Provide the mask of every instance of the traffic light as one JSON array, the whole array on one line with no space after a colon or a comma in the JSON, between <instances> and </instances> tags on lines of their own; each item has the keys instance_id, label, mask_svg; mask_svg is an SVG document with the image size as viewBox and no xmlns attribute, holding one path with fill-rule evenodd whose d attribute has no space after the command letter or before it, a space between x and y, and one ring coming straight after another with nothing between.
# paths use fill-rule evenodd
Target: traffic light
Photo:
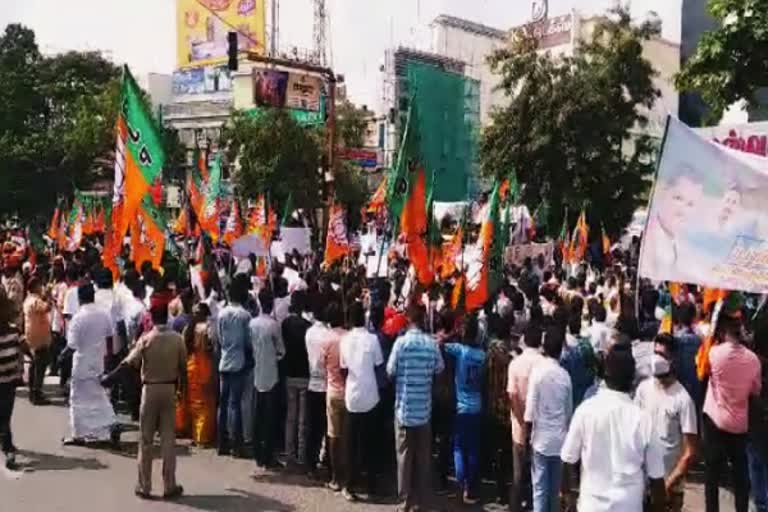
<instances>
[{"instance_id":1,"label":"traffic light","mask_svg":"<svg viewBox=\"0 0 768 512\"><path fill-rule=\"evenodd\" d=\"M238 34L235 32L228 32L228 69L231 71L238 71L238 56L239 52L238 45Z\"/></svg>"}]
</instances>

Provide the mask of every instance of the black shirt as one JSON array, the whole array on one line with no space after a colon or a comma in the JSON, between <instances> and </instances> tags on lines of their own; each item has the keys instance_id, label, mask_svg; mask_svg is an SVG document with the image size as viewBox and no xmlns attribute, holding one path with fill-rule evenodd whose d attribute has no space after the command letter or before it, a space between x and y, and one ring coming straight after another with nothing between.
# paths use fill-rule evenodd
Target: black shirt
<instances>
[{"instance_id":1,"label":"black shirt","mask_svg":"<svg viewBox=\"0 0 768 512\"><path fill-rule=\"evenodd\" d=\"M298 315L294 314L290 314L282 323L282 335L286 351L286 355L281 362L282 370L286 378L298 378L309 379L309 364L305 336L307 331L310 326L310 322Z\"/></svg>"}]
</instances>

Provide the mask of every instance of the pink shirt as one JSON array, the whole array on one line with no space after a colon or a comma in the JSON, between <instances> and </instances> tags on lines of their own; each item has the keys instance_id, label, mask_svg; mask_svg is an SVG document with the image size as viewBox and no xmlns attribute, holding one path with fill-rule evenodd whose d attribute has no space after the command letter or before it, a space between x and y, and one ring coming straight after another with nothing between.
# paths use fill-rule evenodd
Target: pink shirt
<instances>
[{"instance_id":1,"label":"pink shirt","mask_svg":"<svg viewBox=\"0 0 768 512\"><path fill-rule=\"evenodd\" d=\"M738 343L724 342L712 347L709 354L711 373L704 404L703 411L714 423L721 430L735 434L742 434L748 431L748 405L750 395L759 395L761 391L761 366L758 357L747 348Z\"/></svg>"},{"instance_id":2,"label":"pink shirt","mask_svg":"<svg viewBox=\"0 0 768 512\"><path fill-rule=\"evenodd\" d=\"M335 398L344 398L345 394L345 379L341 371L340 356L340 339L346 332L342 329L331 329L328 341L323 345L322 350L321 363L324 367L326 371L327 381L327 386L326 391L328 396Z\"/></svg>"},{"instance_id":3,"label":"pink shirt","mask_svg":"<svg viewBox=\"0 0 768 512\"><path fill-rule=\"evenodd\" d=\"M512 437L515 444L521 445L525 445L526 433L524 419L525 405L529 380L531 373L535 366L543 361L544 357L538 349L525 347L522 354L511 361L508 368L508 378L507 391L510 396L511 412Z\"/></svg>"}]
</instances>

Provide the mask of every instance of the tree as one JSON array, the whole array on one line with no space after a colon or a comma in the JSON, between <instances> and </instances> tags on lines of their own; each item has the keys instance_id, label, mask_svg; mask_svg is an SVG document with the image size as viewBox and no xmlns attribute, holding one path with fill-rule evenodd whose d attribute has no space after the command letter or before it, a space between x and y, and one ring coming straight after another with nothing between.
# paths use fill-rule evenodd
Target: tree
<instances>
[{"instance_id":1,"label":"tree","mask_svg":"<svg viewBox=\"0 0 768 512\"><path fill-rule=\"evenodd\" d=\"M20 25L8 25L0 38L0 213L18 212L24 215L47 214L58 195L71 193L74 187L85 188L102 175L98 171L111 167L111 154L114 148L114 128L119 102L119 69L96 52L73 52L47 57L40 54L32 31Z\"/></svg>"},{"instance_id":2,"label":"tree","mask_svg":"<svg viewBox=\"0 0 768 512\"><path fill-rule=\"evenodd\" d=\"M336 133L336 145L349 148L360 148L364 146L366 132L368 124L367 119L369 112L363 108L358 108L348 100L345 100L336 107L336 116L337 120Z\"/></svg>"},{"instance_id":3,"label":"tree","mask_svg":"<svg viewBox=\"0 0 768 512\"><path fill-rule=\"evenodd\" d=\"M261 194L268 193L273 203L284 204L290 195L295 206L311 210L322 203L323 179L320 171L321 155L321 140L317 130L300 126L285 109L265 109L257 115L243 112L234 113L222 132L221 146L225 148L229 162L237 162L233 179L238 195L245 200L254 198Z\"/></svg>"},{"instance_id":4,"label":"tree","mask_svg":"<svg viewBox=\"0 0 768 512\"><path fill-rule=\"evenodd\" d=\"M540 53L532 29L518 33L509 46L496 51L489 59L494 71L502 76L500 87L509 98L509 105L492 113L492 124L483 131L480 146L481 170L486 177L503 177L514 171L522 189L522 199L532 210L543 204L548 216L546 223L553 237L561 225L566 208L574 218L582 208L586 208L592 225L604 224L609 233L615 234L625 227L637 207L643 203L653 169L651 137L635 133L648 125L647 113L659 95L652 82L655 73L650 63L642 57L643 42L660 34L658 22L647 21L634 26L626 9L616 9L597 22L590 40L579 45L573 56L553 58L549 53Z\"/></svg>"},{"instance_id":5,"label":"tree","mask_svg":"<svg viewBox=\"0 0 768 512\"><path fill-rule=\"evenodd\" d=\"M676 78L676 86L680 91L699 92L711 111L706 121L717 122L728 107L737 101L744 100L751 106L757 106L757 90L768 86L768 0L709 0L709 11L721 28L705 33L698 44L696 52L690 57Z\"/></svg>"}]
</instances>

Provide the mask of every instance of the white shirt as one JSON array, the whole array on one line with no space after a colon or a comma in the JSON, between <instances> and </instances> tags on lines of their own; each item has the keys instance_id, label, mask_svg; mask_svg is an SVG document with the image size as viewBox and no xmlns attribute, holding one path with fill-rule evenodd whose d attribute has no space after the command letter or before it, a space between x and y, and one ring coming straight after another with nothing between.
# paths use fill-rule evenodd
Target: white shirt
<instances>
[{"instance_id":1,"label":"white shirt","mask_svg":"<svg viewBox=\"0 0 768 512\"><path fill-rule=\"evenodd\" d=\"M283 297L278 297L274 299L274 303L273 316L280 325L283 321L289 315L290 301L291 300L290 295Z\"/></svg>"},{"instance_id":2,"label":"white shirt","mask_svg":"<svg viewBox=\"0 0 768 512\"><path fill-rule=\"evenodd\" d=\"M536 453L547 456L559 456L568 430L568 426L573 412L572 387L570 376L559 364L556 360L550 357L545 357L543 361L533 369L528 385L524 418L527 423L532 423L531 444Z\"/></svg>"},{"instance_id":3,"label":"white shirt","mask_svg":"<svg viewBox=\"0 0 768 512\"><path fill-rule=\"evenodd\" d=\"M113 336L111 317L96 304L87 304L82 306L70 321L67 334L67 346L74 350L72 374L72 379L80 379L97 378L104 373L104 359L107 353L106 338Z\"/></svg>"},{"instance_id":4,"label":"white shirt","mask_svg":"<svg viewBox=\"0 0 768 512\"><path fill-rule=\"evenodd\" d=\"M347 411L354 413L363 413L372 410L380 400L376 378L375 368L384 363L382 351L377 337L361 326L353 329L342 337L340 343L340 367L348 370L345 391L345 400Z\"/></svg>"},{"instance_id":5,"label":"white shirt","mask_svg":"<svg viewBox=\"0 0 768 512\"><path fill-rule=\"evenodd\" d=\"M74 316L77 312L79 307L78 290L78 286L70 286L67 290L64 297L63 314L65 315Z\"/></svg>"},{"instance_id":6,"label":"white shirt","mask_svg":"<svg viewBox=\"0 0 768 512\"><path fill-rule=\"evenodd\" d=\"M260 392L267 392L272 390L278 382L278 361L284 357L285 352L280 325L270 316L262 313L257 317L250 321L250 337L253 348L254 368L254 388Z\"/></svg>"},{"instance_id":7,"label":"white shirt","mask_svg":"<svg viewBox=\"0 0 768 512\"><path fill-rule=\"evenodd\" d=\"M641 382L637 389L634 401L641 408L651 414L656 431L663 453L665 476L669 475L676 465L682 455L684 434L696 435L698 431L696 410L693 402L685 388L677 381L666 388L655 378L649 378Z\"/></svg>"},{"instance_id":8,"label":"white shirt","mask_svg":"<svg viewBox=\"0 0 768 512\"><path fill-rule=\"evenodd\" d=\"M664 478L664 470L661 446L654 435L651 416L634 403L628 394L601 387L595 396L584 401L575 412L560 456L565 463L574 464L581 460L582 465L580 490L578 512L642 512L646 477L656 479Z\"/></svg>"},{"instance_id":9,"label":"white shirt","mask_svg":"<svg viewBox=\"0 0 768 512\"><path fill-rule=\"evenodd\" d=\"M115 292L111 289L96 289L95 293L94 302L95 304L109 315L112 322L112 327L113 333L117 331L117 324L121 319L122 315L119 309L120 305L116 300ZM116 337L113 341L113 349L115 353L118 353L122 347L117 345L117 341Z\"/></svg>"},{"instance_id":10,"label":"white shirt","mask_svg":"<svg viewBox=\"0 0 768 512\"><path fill-rule=\"evenodd\" d=\"M611 340L610 339L611 330L605 323L594 321L593 322L589 329L589 338L595 352L607 352L609 348Z\"/></svg>"},{"instance_id":11,"label":"white shirt","mask_svg":"<svg viewBox=\"0 0 768 512\"><path fill-rule=\"evenodd\" d=\"M309 377L308 391L326 393L326 373L324 365L321 363L323 346L332 334L330 329L320 322L316 320L306 332L305 339L309 363L310 379Z\"/></svg>"}]
</instances>

